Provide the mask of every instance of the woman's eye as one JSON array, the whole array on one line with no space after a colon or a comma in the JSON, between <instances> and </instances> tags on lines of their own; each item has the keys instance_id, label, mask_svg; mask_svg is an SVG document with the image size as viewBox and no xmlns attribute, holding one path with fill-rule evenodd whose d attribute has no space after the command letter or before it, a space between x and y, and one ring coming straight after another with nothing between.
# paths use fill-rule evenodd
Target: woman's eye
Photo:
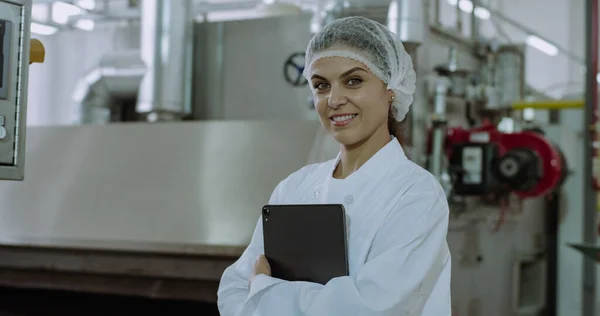
<instances>
[{"instance_id":1,"label":"woman's eye","mask_svg":"<svg viewBox=\"0 0 600 316\"><path fill-rule=\"evenodd\" d=\"M317 90L324 90L328 88L327 84L323 83L316 83L313 87Z\"/></svg>"},{"instance_id":2,"label":"woman's eye","mask_svg":"<svg viewBox=\"0 0 600 316\"><path fill-rule=\"evenodd\" d=\"M355 86L361 83L363 81L360 79L356 78L352 78L347 81L347 84L351 86Z\"/></svg>"}]
</instances>

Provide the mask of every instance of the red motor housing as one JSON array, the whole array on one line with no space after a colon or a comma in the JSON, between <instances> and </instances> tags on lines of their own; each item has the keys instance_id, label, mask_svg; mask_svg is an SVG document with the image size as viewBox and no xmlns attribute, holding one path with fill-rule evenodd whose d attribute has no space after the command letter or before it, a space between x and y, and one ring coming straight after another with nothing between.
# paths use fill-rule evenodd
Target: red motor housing
<instances>
[{"instance_id":1,"label":"red motor housing","mask_svg":"<svg viewBox=\"0 0 600 316\"><path fill-rule=\"evenodd\" d=\"M503 133L497 130L495 126L488 124L474 129L453 128L447 130L445 145L446 153L450 159L451 169L461 169L460 164L464 164L465 155L457 152L469 148L488 148L482 153L489 157L481 160L490 161L481 165L478 169L488 169L483 171L487 177L485 190L477 190L475 194L481 194L493 187L507 187L521 198L534 197L547 194L563 183L567 173L566 162L564 156L560 150L550 142L540 133L533 131L526 131L515 133Z\"/></svg>"}]
</instances>

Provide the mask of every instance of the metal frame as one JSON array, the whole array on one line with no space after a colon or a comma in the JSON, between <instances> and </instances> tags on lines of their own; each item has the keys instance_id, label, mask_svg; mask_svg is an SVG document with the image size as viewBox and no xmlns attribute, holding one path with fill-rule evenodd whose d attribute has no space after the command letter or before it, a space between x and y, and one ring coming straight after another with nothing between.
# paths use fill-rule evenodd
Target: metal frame
<instances>
[{"instance_id":1,"label":"metal frame","mask_svg":"<svg viewBox=\"0 0 600 316\"><path fill-rule=\"evenodd\" d=\"M584 179L583 242L587 244L596 244L596 225L597 193L594 186L593 161L595 157L593 143L598 132L596 129L598 101L598 84L596 78L598 70L598 0L586 0L584 13L586 29L585 37L586 41L586 66L587 70L585 80L586 84L584 124L584 154L583 177ZM582 315L587 316L591 316L596 315L596 263L593 259L586 256L583 260L583 282L582 286L583 296Z\"/></svg>"},{"instance_id":2,"label":"metal frame","mask_svg":"<svg viewBox=\"0 0 600 316\"><path fill-rule=\"evenodd\" d=\"M217 302L217 291L221 275L227 267L234 263L242 252L242 248L230 247L230 255L209 255L191 249L183 254L167 250L169 245L157 245L166 250L160 252L148 250L157 247L150 245L136 245L141 249L149 249L142 251L92 249L85 247L36 246L20 245L11 246L3 245L0 249L0 286L12 288L60 290L96 294L112 294L160 299L173 299L213 303Z\"/></svg>"},{"instance_id":3,"label":"metal frame","mask_svg":"<svg viewBox=\"0 0 600 316\"><path fill-rule=\"evenodd\" d=\"M17 102L16 134L15 141L16 160L12 166L0 165L0 180L9 180L20 181L24 180L25 157L26 141L26 127L27 105L29 70L30 32L32 0L0 0L0 3L5 3L20 6L21 10L20 53L19 63L17 66L19 73L17 80L17 91L19 91Z\"/></svg>"}]
</instances>

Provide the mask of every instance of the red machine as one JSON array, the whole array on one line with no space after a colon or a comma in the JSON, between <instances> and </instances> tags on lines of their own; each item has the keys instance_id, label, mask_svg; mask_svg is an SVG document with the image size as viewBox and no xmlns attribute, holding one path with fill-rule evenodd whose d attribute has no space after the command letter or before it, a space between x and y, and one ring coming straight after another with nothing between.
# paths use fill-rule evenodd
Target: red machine
<instances>
[{"instance_id":1,"label":"red machine","mask_svg":"<svg viewBox=\"0 0 600 316\"><path fill-rule=\"evenodd\" d=\"M454 128L447 131L445 142L445 150L450 162L449 171L453 181L453 191L460 195L479 195L502 191L512 191L522 198L539 196L547 194L562 184L567 174L566 161L561 151L547 140L542 134L534 131L525 131L517 133L501 133L491 123L480 127L467 130L460 128Z\"/></svg>"}]
</instances>

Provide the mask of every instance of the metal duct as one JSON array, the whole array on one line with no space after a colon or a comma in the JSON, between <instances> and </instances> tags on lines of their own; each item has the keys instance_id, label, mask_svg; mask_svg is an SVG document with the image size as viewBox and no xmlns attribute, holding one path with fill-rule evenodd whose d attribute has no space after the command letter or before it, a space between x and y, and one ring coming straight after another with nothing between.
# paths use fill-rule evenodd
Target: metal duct
<instances>
[{"instance_id":1,"label":"metal duct","mask_svg":"<svg viewBox=\"0 0 600 316\"><path fill-rule=\"evenodd\" d=\"M96 67L86 75L80 79L73 93L72 97L76 105L76 115L75 119L76 123L108 123L116 121L123 121L123 102L133 102L137 96L138 89L143 77L146 72L146 68L140 58L140 54L138 50L118 52L105 55Z\"/></svg>"},{"instance_id":2,"label":"metal duct","mask_svg":"<svg viewBox=\"0 0 600 316\"><path fill-rule=\"evenodd\" d=\"M419 78L419 71L418 48L423 43L426 29L425 6L424 1L406 0L395 0L390 3L387 18L387 24L390 30L394 32L399 40L403 43L406 50L411 57ZM427 114L427 93L422 81L419 80L411 109L405 121L406 141L411 146L410 156L413 161L422 166L426 165L426 128L428 119Z\"/></svg>"},{"instance_id":3,"label":"metal duct","mask_svg":"<svg viewBox=\"0 0 600 316\"><path fill-rule=\"evenodd\" d=\"M336 19L352 16L362 16L376 21L386 25L388 16L389 2L388 0L383 1L379 0L375 1L356 0L352 1L344 0L336 0L329 3L325 8L326 13L324 18L323 25L325 25Z\"/></svg>"},{"instance_id":4,"label":"metal duct","mask_svg":"<svg viewBox=\"0 0 600 316\"><path fill-rule=\"evenodd\" d=\"M143 0L141 4L141 57L147 68L147 72L143 78L139 90L136 108L137 112L146 116L148 121L176 120L191 113L190 98L190 92L192 73L192 62L193 2L178 0Z\"/></svg>"},{"instance_id":5,"label":"metal duct","mask_svg":"<svg viewBox=\"0 0 600 316\"><path fill-rule=\"evenodd\" d=\"M396 0L391 2L388 12L388 19L387 24L390 29L397 34L398 38L404 43L416 43L421 44L423 41L426 26L424 14L424 1L404 0Z\"/></svg>"}]
</instances>

